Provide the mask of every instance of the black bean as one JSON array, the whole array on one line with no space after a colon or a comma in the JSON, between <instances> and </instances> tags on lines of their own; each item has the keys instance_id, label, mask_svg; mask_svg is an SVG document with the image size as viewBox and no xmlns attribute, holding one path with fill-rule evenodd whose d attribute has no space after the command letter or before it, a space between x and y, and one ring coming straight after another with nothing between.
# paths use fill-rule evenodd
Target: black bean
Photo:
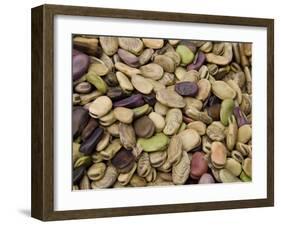
<instances>
[{"instance_id":1,"label":"black bean","mask_svg":"<svg viewBox=\"0 0 281 226\"><path fill-rule=\"evenodd\" d=\"M86 169L86 167L82 165L82 166L79 167L74 169L73 172L72 178L73 184L74 185L76 184L80 181L83 176Z\"/></svg>"}]
</instances>

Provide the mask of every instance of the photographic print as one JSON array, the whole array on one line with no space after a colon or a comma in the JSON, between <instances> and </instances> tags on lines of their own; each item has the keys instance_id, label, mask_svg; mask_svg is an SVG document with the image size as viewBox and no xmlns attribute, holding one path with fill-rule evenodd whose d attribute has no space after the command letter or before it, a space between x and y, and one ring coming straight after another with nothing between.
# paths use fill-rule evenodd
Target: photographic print
<instances>
[{"instance_id":1,"label":"photographic print","mask_svg":"<svg viewBox=\"0 0 281 226\"><path fill-rule=\"evenodd\" d=\"M252 182L252 77L251 68L252 44L240 42L159 39L149 38L82 35L73 35L72 65L73 93L72 133L73 137L73 190L133 187L168 186L199 184Z\"/></svg>"}]
</instances>

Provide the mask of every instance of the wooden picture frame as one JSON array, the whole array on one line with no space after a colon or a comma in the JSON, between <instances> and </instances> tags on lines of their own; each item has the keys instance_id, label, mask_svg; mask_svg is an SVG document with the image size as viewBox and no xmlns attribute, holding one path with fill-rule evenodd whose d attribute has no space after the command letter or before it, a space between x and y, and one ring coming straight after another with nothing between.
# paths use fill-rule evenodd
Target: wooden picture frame
<instances>
[{"instance_id":1,"label":"wooden picture frame","mask_svg":"<svg viewBox=\"0 0 281 226\"><path fill-rule=\"evenodd\" d=\"M87 7L52 5L42 5L32 9L32 188L31 213L32 217L45 221L57 220L108 217L134 215L171 213L180 212L243 208L273 206L274 204L274 19L269 19L206 15L178 13L159 12ZM54 80L53 76L54 60L53 52L54 48L54 15L87 16L134 19L164 21L169 21L226 25L233 25L263 27L267 29L267 198L261 199L192 203L162 205L113 208L73 210L67 211L54 211L54 155L53 150L54 106L53 102L54 96Z\"/></svg>"}]
</instances>

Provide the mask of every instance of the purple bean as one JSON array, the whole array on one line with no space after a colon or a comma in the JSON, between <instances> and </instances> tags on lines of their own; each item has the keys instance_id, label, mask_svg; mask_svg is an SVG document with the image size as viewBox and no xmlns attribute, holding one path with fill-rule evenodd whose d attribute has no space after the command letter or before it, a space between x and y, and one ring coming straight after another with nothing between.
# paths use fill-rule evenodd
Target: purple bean
<instances>
[{"instance_id":1,"label":"purple bean","mask_svg":"<svg viewBox=\"0 0 281 226\"><path fill-rule=\"evenodd\" d=\"M127 51L122 49L118 49L118 55L124 63L132 67L138 67L140 66L139 59L138 57L131 53Z\"/></svg>"},{"instance_id":2,"label":"purple bean","mask_svg":"<svg viewBox=\"0 0 281 226\"><path fill-rule=\"evenodd\" d=\"M199 50L196 60L196 62L192 62L194 63L188 65L187 68L188 72L190 70L198 70L203 64L205 60L205 54L200 51Z\"/></svg>"},{"instance_id":3,"label":"purple bean","mask_svg":"<svg viewBox=\"0 0 281 226\"><path fill-rule=\"evenodd\" d=\"M95 150L96 146L101 139L104 132L105 131L101 128L99 127L95 129L93 133L89 136L87 140L81 144L80 148L80 152L85 154L88 155L92 154Z\"/></svg>"},{"instance_id":4,"label":"purple bean","mask_svg":"<svg viewBox=\"0 0 281 226\"><path fill-rule=\"evenodd\" d=\"M182 96L186 96L195 97L198 92L198 87L196 83L192 82L179 82L181 83L176 83L175 86L175 90L178 94Z\"/></svg>"},{"instance_id":5,"label":"purple bean","mask_svg":"<svg viewBox=\"0 0 281 226\"><path fill-rule=\"evenodd\" d=\"M235 107L233 111L235 117L238 125L238 127L240 127L246 124L250 124L249 123L245 114L241 110L239 107Z\"/></svg>"},{"instance_id":6,"label":"purple bean","mask_svg":"<svg viewBox=\"0 0 281 226\"><path fill-rule=\"evenodd\" d=\"M143 100L148 104L151 106L154 106L157 100L156 101L156 97L155 93L153 93L146 95L142 94Z\"/></svg>"},{"instance_id":7,"label":"purple bean","mask_svg":"<svg viewBox=\"0 0 281 226\"><path fill-rule=\"evenodd\" d=\"M141 94L137 94L133 95L129 97L118 101L113 103L113 106L116 107L122 107L133 108L138 107L144 105L145 102L144 101Z\"/></svg>"},{"instance_id":8,"label":"purple bean","mask_svg":"<svg viewBox=\"0 0 281 226\"><path fill-rule=\"evenodd\" d=\"M76 50L73 50L72 59L72 67L73 79L74 81L77 80L83 76L87 71L90 63L90 59L87 55Z\"/></svg>"}]
</instances>

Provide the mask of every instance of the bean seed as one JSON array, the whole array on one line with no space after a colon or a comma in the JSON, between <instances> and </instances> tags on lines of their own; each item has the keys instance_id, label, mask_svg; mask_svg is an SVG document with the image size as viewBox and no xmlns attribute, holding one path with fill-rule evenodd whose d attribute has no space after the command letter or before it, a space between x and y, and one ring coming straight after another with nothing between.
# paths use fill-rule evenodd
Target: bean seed
<instances>
[{"instance_id":1,"label":"bean seed","mask_svg":"<svg viewBox=\"0 0 281 226\"><path fill-rule=\"evenodd\" d=\"M193 53L187 46L183 45L178 45L176 49L176 52L180 55L181 59L181 64L184 66L192 62L193 58L194 58L194 54Z\"/></svg>"},{"instance_id":2,"label":"bean seed","mask_svg":"<svg viewBox=\"0 0 281 226\"><path fill-rule=\"evenodd\" d=\"M196 95L198 91L198 87L196 83L190 82L180 82L175 85L175 91L182 96L187 96L192 97L196 96Z\"/></svg>"},{"instance_id":3,"label":"bean seed","mask_svg":"<svg viewBox=\"0 0 281 226\"><path fill-rule=\"evenodd\" d=\"M228 126L228 121L230 116L232 115L234 107L234 101L231 99L226 99L222 101L220 112L220 119L223 125Z\"/></svg>"},{"instance_id":4,"label":"bean seed","mask_svg":"<svg viewBox=\"0 0 281 226\"><path fill-rule=\"evenodd\" d=\"M83 142L80 148L80 152L81 152L88 155L93 153L94 150L96 146L101 139L104 131L103 129L98 127L94 131L88 138L85 142Z\"/></svg>"},{"instance_id":5,"label":"bean seed","mask_svg":"<svg viewBox=\"0 0 281 226\"><path fill-rule=\"evenodd\" d=\"M114 102L113 105L115 107L123 107L132 108L141 106L145 103L144 102L143 98L141 94L136 94L118 101Z\"/></svg>"},{"instance_id":6,"label":"bean seed","mask_svg":"<svg viewBox=\"0 0 281 226\"><path fill-rule=\"evenodd\" d=\"M144 150L142 151L150 152L161 151L165 150L169 142L169 138L164 134L162 133L158 133L152 137L147 139L143 138L139 138L137 142L137 146L138 145Z\"/></svg>"},{"instance_id":7,"label":"bean seed","mask_svg":"<svg viewBox=\"0 0 281 226\"><path fill-rule=\"evenodd\" d=\"M131 152L132 151L125 150L127 149L122 149L115 155L111 162L117 168L119 172L123 173L127 173L128 172L132 169L134 165L134 161L135 159Z\"/></svg>"},{"instance_id":8,"label":"bean seed","mask_svg":"<svg viewBox=\"0 0 281 226\"><path fill-rule=\"evenodd\" d=\"M73 50L72 61L73 62L72 66L73 80L77 80L81 78L87 70L89 66L90 60L90 59L87 55L80 52L76 50Z\"/></svg>"},{"instance_id":9,"label":"bean seed","mask_svg":"<svg viewBox=\"0 0 281 226\"><path fill-rule=\"evenodd\" d=\"M154 124L156 131L156 132L160 132L163 131L163 130L165 126L165 119L159 114L155 112L151 112L148 116L152 121Z\"/></svg>"},{"instance_id":10,"label":"bean seed","mask_svg":"<svg viewBox=\"0 0 281 226\"><path fill-rule=\"evenodd\" d=\"M194 179L199 179L203 174L207 173L208 168L208 164L206 159L205 158L204 154L201 152L196 152L192 155L191 164L191 177Z\"/></svg>"},{"instance_id":11,"label":"bean seed","mask_svg":"<svg viewBox=\"0 0 281 226\"><path fill-rule=\"evenodd\" d=\"M133 110L129 109L130 108L120 107L116 107L114 110L114 115L116 119L123 123L130 124L133 120L134 113Z\"/></svg>"},{"instance_id":12,"label":"bean seed","mask_svg":"<svg viewBox=\"0 0 281 226\"><path fill-rule=\"evenodd\" d=\"M73 113L72 128L72 134L74 138L78 137L84 128L87 124L90 118L86 110L81 107L80 107L73 109Z\"/></svg>"},{"instance_id":13,"label":"bean seed","mask_svg":"<svg viewBox=\"0 0 281 226\"><path fill-rule=\"evenodd\" d=\"M86 82L83 82L79 83L79 84L75 86L75 91L82 94L86 94L90 92L92 88L90 83Z\"/></svg>"},{"instance_id":14,"label":"bean seed","mask_svg":"<svg viewBox=\"0 0 281 226\"><path fill-rule=\"evenodd\" d=\"M214 167L219 168L223 168L226 162L227 152L226 154L226 149L223 143L219 142L213 142L211 146L211 160Z\"/></svg>"},{"instance_id":15,"label":"bean seed","mask_svg":"<svg viewBox=\"0 0 281 226\"><path fill-rule=\"evenodd\" d=\"M154 134L155 128L153 121L147 116L144 116L138 119L134 122L134 129L137 136L143 138L148 138L152 136Z\"/></svg>"},{"instance_id":16,"label":"bean seed","mask_svg":"<svg viewBox=\"0 0 281 226\"><path fill-rule=\"evenodd\" d=\"M112 103L111 99L106 96L100 96L102 97L98 97L95 101L94 100L91 104L89 108L90 115L94 118L99 118L107 114L112 108Z\"/></svg>"}]
</instances>

